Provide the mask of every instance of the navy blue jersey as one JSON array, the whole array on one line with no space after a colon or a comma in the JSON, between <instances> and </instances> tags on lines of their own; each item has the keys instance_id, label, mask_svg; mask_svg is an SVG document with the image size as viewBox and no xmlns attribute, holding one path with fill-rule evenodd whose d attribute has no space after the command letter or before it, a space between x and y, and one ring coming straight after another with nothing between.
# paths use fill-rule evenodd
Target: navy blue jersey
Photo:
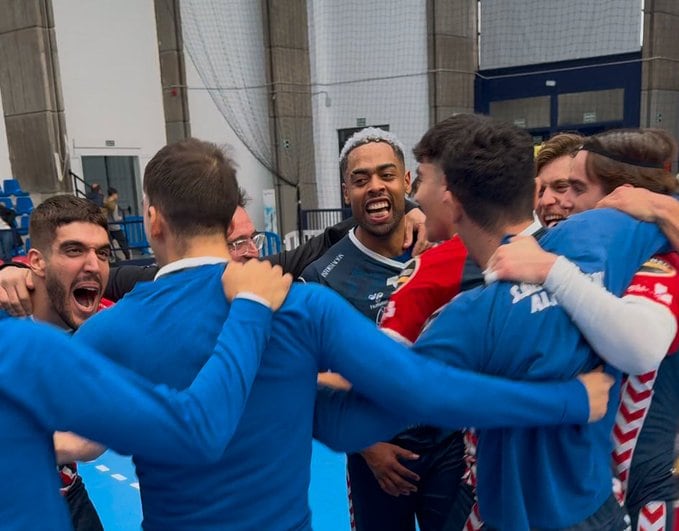
<instances>
[{"instance_id":1,"label":"navy blue jersey","mask_svg":"<svg viewBox=\"0 0 679 531\"><path fill-rule=\"evenodd\" d=\"M364 315L377 323L391 295L399 285L399 279L405 263L398 259L384 257L364 246L357 238L353 229L321 257L305 268L301 276L305 282L315 282L329 287L340 294Z\"/></svg>"},{"instance_id":2,"label":"navy blue jersey","mask_svg":"<svg viewBox=\"0 0 679 531\"><path fill-rule=\"evenodd\" d=\"M667 355L658 369L639 375L629 375L624 382L621 395L621 401L613 433L615 446L612 456L620 488L619 495L625 502L633 523L635 523L643 506L650 502L664 501L671 502L679 497L679 477L672 475L674 442L679 424L679 371L679 332L675 337ZM645 298L665 306L679 322L679 256L675 252L664 255L656 255L641 268L628 288L626 295ZM648 516L651 521L653 511L649 508Z\"/></svg>"},{"instance_id":3,"label":"navy blue jersey","mask_svg":"<svg viewBox=\"0 0 679 531\"><path fill-rule=\"evenodd\" d=\"M341 295L369 319L380 322L394 292L405 284L421 263L420 259L410 260L404 265L399 259L387 258L365 247L357 238L353 229L345 237L332 247L321 257L306 268L302 275L303 281L320 283L329 287ZM438 445L450 437L451 431L422 425L412 427L389 441L412 451L420 452ZM459 240L454 240L464 251L458 264L448 255L442 260L436 262L436 273L441 273L439 265L448 265L448 274L439 279L439 283L454 286L446 302L459 292L460 280L463 268L457 267L465 263L466 251ZM398 312L405 321L410 313L417 314L417 305L412 301ZM421 321L420 326L441 305L443 301L434 308L426 307L424 311L428 314L412 321ZM449 247L451 243L433 249L435 256ZM447 297L447 291L441 288L436 291ZM426 265L427 275L430 268Z\"/></svg>"}]
</instances>

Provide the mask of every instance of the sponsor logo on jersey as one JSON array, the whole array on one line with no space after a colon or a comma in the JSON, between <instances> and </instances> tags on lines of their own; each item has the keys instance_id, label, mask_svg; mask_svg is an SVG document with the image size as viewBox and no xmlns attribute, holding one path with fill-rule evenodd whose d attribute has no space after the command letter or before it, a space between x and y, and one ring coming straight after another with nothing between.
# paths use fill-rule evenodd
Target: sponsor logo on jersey
<instances>
[{"instance_id":1,"label":"sponsor logo on jersey","mask_svg":"<svg viewBox=\"0 0 679 531\"><path fill-rule=\"evenodd\" d=\"M379 313L376 319L376 322L379 323L381 319L381 315L383 310L383 307L387 305L389 299L384 299L384 293L380 291L368 295L368 299L370 302L369 306L370 310L380 309Z\"/></svg>"},{"instance_id":2,"label":"sponsor logo on jersey","mask_svg":"<svg viewBox=\"0 0 679 531\"><path fill-rule=\"evenodd\" d=\"M321 277L326 278L333 269L341 262L344 257L344 254L338 254L321 272Z\"/></svg>"},{"instance_id":3,"label":"sponsor logo on jersey","mask_svg":"<svg viewBox=\"0 0 679 531\"><path fill-rule=\"evenodd\" d=\"M402 271L397 275L388 278L386 282L387 286L393 287L395 290L399 289L409 281L413 276L417 268L417 259L414 259L406 263Z\"/></svg>"},{"instance_id":4,"label":"sponsor logo on jersey","mask_svg":"<svg viewBox=\"0 0 679 531\"><path fill-rule=\"evenodd\" d=\"M669 263L661 258L653 257L645 263L637 273L638 275L651 276L673 276L677 274L676 269Z\"/></svg>"},{"instance_id":5,"label":"sponsor logo on jersey","mask_svg":"<svg viewBox=\"0 0 679 531\"><path fill-rule=\"evenodd\" d=\"M541 311L554 306L558 306L558 301L556 297L544 290L542 285L527 283L521 283L513 285L510 289L510 294L512 297L512 304L516 304L526 298L530 297L531 307L531 314ZM603 272L596 272L587 275L592 282L603 287Z\"/></svg>"},{"instance_id":6,"label":"sponsor logo on jersey","mask_svg":"<svg viewBox=\"0 0 679 531\"><path fill-rule=\"evenodd\" d=\"M371 301L378 302L383 298L384 294L383 292L376 292L369 295L368 294L368 299Z\"/></svg>"},{"instance_id":7,"label":"sponsor logo on jersey","mask_svg":"<svg viewBox=\"0 0 679 531\"><path fill-rule=\"evenodd\" d=\"M391 318L396 314L396 305L393 300L389 300L387 305L380 310L380 315L376 321L381 324L383 320Z\"/></svg>"},{"instance_id":8,"label":"sponsor logo on jersey","mask_svg":"<svg viewBox=\"0 0 679 531\"><path fill-rule=\"evenodd\" d=\"M665 284L656 283L654 287L654 295L657 300L663 303L668 306L672 305L673 296L669 292L668 288Z\"/></svg>"}]
</instances>

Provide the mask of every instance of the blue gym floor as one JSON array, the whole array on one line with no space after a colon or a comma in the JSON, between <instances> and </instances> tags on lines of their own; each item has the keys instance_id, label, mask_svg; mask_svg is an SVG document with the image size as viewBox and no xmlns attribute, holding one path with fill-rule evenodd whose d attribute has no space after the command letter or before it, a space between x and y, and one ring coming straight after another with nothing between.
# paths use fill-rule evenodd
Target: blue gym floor
<instances>
[{"instance_id":1,"label":"blue gym floor","mask_svg":"<svg viewBox=\"0 0 679 531\"><path fill-rule=\"evenodd\" d=\"M138 486L133 466L130 459L109 451L93 462L79 465L79 470L100 516L106 531L139 531L141 522L141 507ZM349 521L345 474L345 455L333 452L314 441L311 471L311 483L309 495L313 527L314 531L326 531L349 530Z\"/></svg>"}]
</instances>

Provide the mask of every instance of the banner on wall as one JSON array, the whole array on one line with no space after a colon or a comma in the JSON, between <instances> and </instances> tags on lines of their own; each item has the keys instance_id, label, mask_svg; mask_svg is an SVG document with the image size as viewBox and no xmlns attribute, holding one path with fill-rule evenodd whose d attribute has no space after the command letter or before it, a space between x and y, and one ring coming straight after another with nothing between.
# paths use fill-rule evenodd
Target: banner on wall
<instances>
[{"instance_id":1,"label":"banner on wall","mask_svg":"<svg viewBox=\"0 0 679 531\"><path fill-rule=\"evenodd\" d=\"M276 198L274 189L265 189L262 191L263 203L264 225L265 231L270 232L278 233L277 215Z\"/></svg>"}]
</instances>

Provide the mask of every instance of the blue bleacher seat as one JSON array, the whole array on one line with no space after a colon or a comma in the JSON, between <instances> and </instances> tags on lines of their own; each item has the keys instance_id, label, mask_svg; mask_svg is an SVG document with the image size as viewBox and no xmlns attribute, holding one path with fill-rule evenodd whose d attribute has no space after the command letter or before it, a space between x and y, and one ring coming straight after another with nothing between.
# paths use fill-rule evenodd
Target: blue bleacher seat
<instances>
[{"instance_id":1,"label":"blue bleacher seat","mask_svg":"<svg viewBox=\"0 0 679 531\"><path fill-rule=\"evenodd\" d=\"M16 209L17 214L30 214L32 211L34 206L30 196L20 196L16 198L16 206L15 211Z\"/></svg>"},{"instance_id":2,"label":"blue bleacher seat","mask_svg":"<svg viewBox=\"0 0 679 531\"><path fill-rule=\"evenodd\" d=\"M7 208L14 209L14 206L12 201L10 197L0 197L0 203L3 203Z\"/></svg>"},{"instance_id":3,"label":"blue bleacher seat","mask_svg":"<svg viewBox=\"0 0 679 531\"><path fill-rule=\"evenodd\" d=\"M27 235L29 231L30 216L25 214L17 218L17 232L21 235Z\"/></svg>"},{"instance_id":4,"label":"blue bleacher seat","mask_svg":"<svg viewBox=\"0 0 679 531\"><path fill-rule=\"evenodd\" d=\"M29 194L21 189L19 182L15 179L5 179L3 185L4 195L6 196L13 195L17 197L28 196Z\"/></svg>"},{"instance_id":5,"label":"blue bleacher seat","mask_svg":"<svg viewBox=\"0 0 679 531\"><path fill-rule=\"evenodd\" d=\"M261 233L267 236L262 250L262 255L265 256L281 252L282 244L280 236L273 232L269 232L265 231Z\"/></svg>"},{"instance_id":6,"label":"blue bleacher seat","mask_svg":"<svg viewBox=\"0 0 679 531\"><path fill-rule=\"evenodd\" d=\"M128 249L139 249L142 254L150 254L149 246L144 229L142 216L128 216L121 222L115 222L118 224L122 225L128 241Z\"/></svg>"}]
</instances>

